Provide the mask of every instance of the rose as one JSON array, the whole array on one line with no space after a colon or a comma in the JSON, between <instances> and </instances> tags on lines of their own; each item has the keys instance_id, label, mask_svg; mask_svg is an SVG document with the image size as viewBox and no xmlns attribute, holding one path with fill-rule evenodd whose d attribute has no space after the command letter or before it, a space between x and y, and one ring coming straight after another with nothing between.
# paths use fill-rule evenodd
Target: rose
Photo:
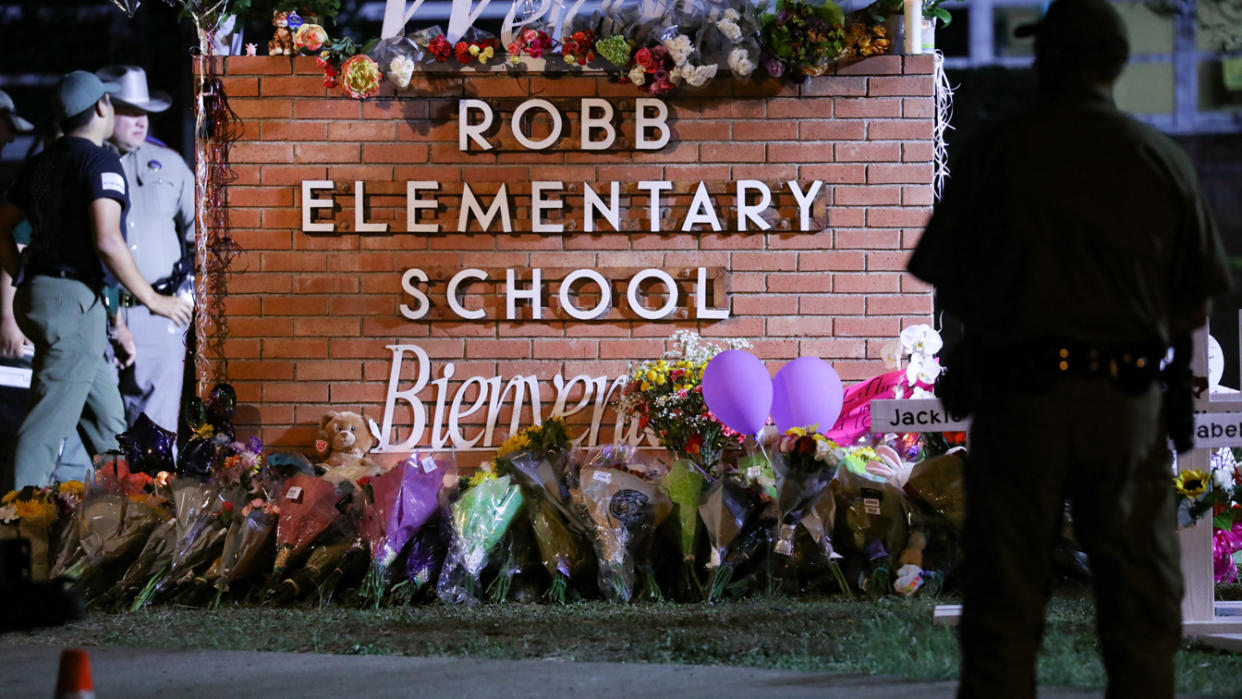
<instances>
[{"instance_id":1,"label":"rose","mask_svg":"<svg viewBox=\"0 0 1242 699\"><path fill-rule=\"evenodd\" d=\"M453 48L443 35L434 37L428 45L428 50L434 57L437 62L446 62L452 54Z\"/></svg>"},{"instance_id":2,"label":"rose","mask_svg":"<svg viewBox=\"0 0 1242 699\"><path fill-rule=\"evenodd\" d=\"M390 61L389 70L387 75L389 80L399 89L405 89L409 84L414 67L413 61L408 57L399 54Z\"/></svg>"},{"instance_id":3,"label":"rose","mask_svg":"<svg viewBox=\"0 0 1242 699\"><path fill-rule=\"evenodd\" d=\"M312 52L319 51L328 40L327 32L320 25L307 23L300 26L297 30L294 36L294 47L300 50L304 49Z\"/></svg>"},{"instance_id":4,"label":"rose","mask_svg":"<svg viewBox=\"0 0 1242 699\"><path fill-rule=\"evenodd\" d=\"M350 97L357 99L363 99L375 95L379 90L379 86L383 76L377 64L370 57L363 54L354 56L345 62L341 69L341 77L343 88Z\"/></svg>"},{"instance_id":5,"label":"rose","mask_svg":"<svg viewBox=\"0 0 1242 699\"><path fill-rule=\"evenodd\" d=\"M469 51L470 46L465 41L458 41L454 47L454 54L457 62L464 65L468 63L473 59Z\"/></svg>"}]
</instances>

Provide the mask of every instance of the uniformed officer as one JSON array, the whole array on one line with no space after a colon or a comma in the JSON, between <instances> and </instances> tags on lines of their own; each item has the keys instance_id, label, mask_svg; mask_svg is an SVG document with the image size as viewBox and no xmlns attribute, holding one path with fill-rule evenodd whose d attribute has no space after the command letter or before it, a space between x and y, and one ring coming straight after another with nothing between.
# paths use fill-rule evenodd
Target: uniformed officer
<instances>
[{"instance_id":1,"label":"uniformed officer","mask_svg":"<svg viewBox=\"0 0 1242 699\"><path fill-rule=\"evenodd\" d=\"M1221 244L1188 158L1169 138L1117 111L1111 91L1128 57L1128 41L1118 12L1103 0L1054 0L1042 20L1019 31L1035 37L1035 66L1041 99L1025 114L986 129L966 145L910 263L910 272L935 285L941 307L964 320L968 362L950 360L944 382L974 374L973 389L950 393L975 397L972 448L966 474L967 509L960 697L1034 697L1036 660L1051 581L1050 559L1067 498L1071 504L1076 534L1090 560L1109 697L1170 697L1173 693L1173 658L1180 640L1181 575L1169 452L1166 412L1156 370L1169 345L1180 345L1207 320L1208 300L1229 285Z\"/></svg>"},{"instance_id":2,"label":"uniformed officer","mask_svg":"<svg viewBox=\"0 0 1242 699\"><path fill-rule=\"evenodd\" d=\"M56 450L75 426L92 455L116 447L116 435L125 429L123 409L117 385L104 357L108 320L102 293L104 285L118 282L155 313L187 325L193 308L186 300L158 294L143 279L128 250L123 231L128 200L125 176L116 154L101 146L114 127L114 111L108 94L120 88L87 72L77 70L64 76L54 89L54 106L66 136L25 165L0 212L0 264L19 284L14 304L20 328L35 346L29 410L18 432L15 453L16 487L46 484L55 462ZM11 231L24 218L32 222L31 244L19 255Z\"/></svg>"},{"instance_id":3,"label":"uniformed officer","mask_svg":"<svg viewBox=\"0 0 1242 699\"><path fill-rule=\"evenodd\" d=\"M194 248L194 177L182 158L174 151L148 139L148 114L166 111L172 102L166 93L149 89L145 72L141 67L118 65L103 68L96 73L102 80L117 82L121 89L112 96L116 109L116 125L109 143L119 151L130 195L131 207L127 216L126 233L130 251L144 279L158 288L176 289L178 279L173 279L175 265L184 258L179 271L182 279L192 259L186 253ZM186 350L183 328L141 306L131 294L121 292L117 342L113 345L120 368L120 385L127 421L130 426L144 412L155 422L168 430L177 431Z\"/></svg>"}]
</instances>

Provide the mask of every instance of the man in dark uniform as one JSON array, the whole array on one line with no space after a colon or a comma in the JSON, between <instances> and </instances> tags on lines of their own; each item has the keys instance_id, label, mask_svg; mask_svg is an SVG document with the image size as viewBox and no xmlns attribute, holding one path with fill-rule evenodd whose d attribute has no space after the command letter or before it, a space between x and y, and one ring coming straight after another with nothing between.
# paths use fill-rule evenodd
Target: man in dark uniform
<instances>
[{"instance_id":1,"label":"man in dark uniform","mask_svg":"<svg viewBox=\"0 0 1242 699\"><path fill-rule=\"evenodd\" d=\"M1173 658L1180 639L1181 574L1165 416L1157 368L1169 345L1181 345L1206 321L1209 298L1229 287L1221 244L1188 158L1170 139L1116 111L1111 90L1129 55L1122 19L1105 0L1055 0L1041 21L1018 31L1034 35L1040 100L1029 112L987 129L964 148L948 187L910 261L910 272L935 285L941 306L964 321L969 362L949 363L948 382L954 371L974 373L972 447L966 478L967 510L960 697L1033 697L1036 659L1050 587L1050 559L1066 500L1070 500L1077 535L1090 559L1109 697L1173 696Z\"/></svg>"},{"instance_id":2,"label":"man in dark uniform","mask_svg":"<svg viewBox=\"0 0 1242 699\"><path fill-rule=\"evenodd\" d=\"M129 253L123 233L124 214L129 202L124 172L115 153L102 147L114 126L114 112L108 94L117 88L82 70L67 74L54 90L54 103L66 135L43 154L27 163L0 211L0 264L19 286L13 303L20 328L35 346L29 411L19 430L15 452L16 488L47 483L60 444L76 427L89 451L96 455L116 446L116 435L126 429L119 391L105 359L108 317L102 295L104 285L117 281L155 313L185 325L190 320L191 304L175 297L158 295L142 277ZM31 244L19 255L11 232L23 218L29 218L33 229Z\"/></svg>"}]
</instances>

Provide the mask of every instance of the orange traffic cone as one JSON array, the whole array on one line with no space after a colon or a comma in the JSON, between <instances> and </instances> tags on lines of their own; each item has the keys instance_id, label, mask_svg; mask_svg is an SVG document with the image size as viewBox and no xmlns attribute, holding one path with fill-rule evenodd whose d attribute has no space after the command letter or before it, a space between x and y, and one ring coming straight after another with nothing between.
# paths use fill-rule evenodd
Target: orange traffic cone
<instances>
[{"instance_id":1,"label":"orange traffic cone","mask_svg":"<svg viewBox=\"0 0 1242 699\"><path fill-rule=\"evenodd\" d=\"M56 699L94 699L95 695L88 656L84 650L78 649L65 649L62 653L60 661L57 685L55 695Z\"/></svg>"}]
</instances>

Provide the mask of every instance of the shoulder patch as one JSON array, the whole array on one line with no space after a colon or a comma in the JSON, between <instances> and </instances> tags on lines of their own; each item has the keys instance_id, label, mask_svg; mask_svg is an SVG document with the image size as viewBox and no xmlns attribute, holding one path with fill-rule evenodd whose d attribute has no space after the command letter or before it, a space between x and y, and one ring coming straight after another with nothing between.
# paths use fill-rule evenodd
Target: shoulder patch
<instances>
[{"instance_id":1,"label":"shoulder patch","mask_svg":"<svg viewBox=\"0 0 1242 699\"><path fill-rule=\"evenodd\" d=\"M101 188L104 190L110 190L125 194L126 190L125 180L123 176L117 173L111 172L103 172L101 175Z\"/></svg>"}]
</instances>

